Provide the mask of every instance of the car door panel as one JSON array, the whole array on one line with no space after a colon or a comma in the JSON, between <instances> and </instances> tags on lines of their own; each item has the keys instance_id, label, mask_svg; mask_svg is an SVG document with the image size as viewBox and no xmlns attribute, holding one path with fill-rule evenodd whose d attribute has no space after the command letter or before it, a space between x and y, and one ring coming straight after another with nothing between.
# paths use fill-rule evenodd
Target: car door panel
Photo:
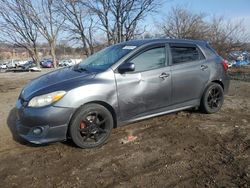
<instances>
[{"instance_id":1,"label":"car door panel","mask_svg":"<svg viewBox=\"0 0 250 188\"><path fill-rule=\"evenodd\" d=\"M143 50L133 57L126 60L133 63L135 62L135 71L122 74L116 72L115 74L117 89L118 101L121 119L124 120L132 118L141 114L146 113L158 108L162 108L170 104L171 100L171 74L170 67L166 67L166 51L165 44L158 44L160 45L155 45ZM155 56L155 59L151 57L149 56ZM159 54L159 50L163 52ZM164 58L162 55L164 52ZM147 68L144 70L145 66Z\"/></svg>"},{"instance_id":2,"label":"car door panel","mask_svg":"<svg viewBox=\"0 0 250 188\"><path fill-rule=\"evenodd\" d=\"M197 46L184 44L174 44L175 47L171 47L171 51L172 59L171 63L172 85L172 105L182 103L196 99L199 99L204 88L209 79L210 73L210 69L208 64L203 55ZM191 48L190 52L183 50L184 53L177 55L178 49L174 55L173 48L177 47L175 49L181 48L185 49ZM198 52L192 55L189 53L194 53L194 47Z\"/></svg>"},{"instance_id":3,"label":"car door panel","mask_svg":"<svg viewBox=\"0 0 250 188\"><path fill-rule=\"evenodd\" d=\"M170 68L166 66L165 68L148 71L140 73L130 74L115 74L117 86L118 101L121 117L124 120L128 119L134 116L151 111L155 109L162 108L170 104L171 98L171 81ZM163 72L169 75L167 78L160 78L160 76Z\"/></svg>"},{"instance_id":4,"label":"car door panel","mask_svg":"<svg viewBox=\"0 0 250 188\"><path fill-rule=\"evenodd\" d=\"M201 70L201 65L205 64L203 63L205 62L190 62L188 63L179 65L175 65L171 67L172 79L173 85L172 89L173 93L173 98L172 103L174 104L188 101L189 100L200 98L200 95L204 85L206 85L207 82L209 78L209 69L203 70Z\"/></svg>"}]
</instances>

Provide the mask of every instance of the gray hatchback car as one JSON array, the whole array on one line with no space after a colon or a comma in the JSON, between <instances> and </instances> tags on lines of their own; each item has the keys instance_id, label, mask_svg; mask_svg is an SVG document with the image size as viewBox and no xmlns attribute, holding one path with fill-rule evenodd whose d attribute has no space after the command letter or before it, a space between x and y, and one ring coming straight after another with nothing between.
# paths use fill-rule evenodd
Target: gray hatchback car
<instances>
[{"instance_id":1,"label":"gray hatchback car","mask_svg":"<svg viewBox=\"0 0 250 188\"><path fill-rule=\"evenodd\" d=\"M90 148L103 145L108 138L113 128L139 120L194 107L199 107L204 113L215 113L220 109L223 103L224 95L228 91L229 81L226 71L227 65L208 43L204 41L169 39L156 39L154 40L142 40L130 41L114 45L104 49L86 59L78 65L57 70L36 78L24 87L16 103L17 115L17 120L16 124L18 133L24 139L32 143L39 144L65 140L71 138L76 145L82 148Z\"/></svg>"}]
</instances>

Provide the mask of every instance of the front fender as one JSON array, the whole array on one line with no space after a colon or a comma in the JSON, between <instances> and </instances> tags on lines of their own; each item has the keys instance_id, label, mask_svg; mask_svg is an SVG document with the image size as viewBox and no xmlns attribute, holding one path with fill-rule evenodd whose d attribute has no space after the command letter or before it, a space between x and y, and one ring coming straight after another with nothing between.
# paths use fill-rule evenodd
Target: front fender
<instances>
[{"instance_id":1,"label":"front fender","mask_svg":"<svg viewBox=\"0 0 250 188\"><path fill-rule=\"evenodd\" d=\"M116 87L114 76L114 74L112 70L108 70L110 71L104 72L99 74L89 82L88 83L70 90L67 93L61 100L57 102L54 106L61 107L75 108L76 109L85 104L88 103L95 101L101 101L110 105L116 112L118 108L117 96Z\"/></svg>"}]
</instances>

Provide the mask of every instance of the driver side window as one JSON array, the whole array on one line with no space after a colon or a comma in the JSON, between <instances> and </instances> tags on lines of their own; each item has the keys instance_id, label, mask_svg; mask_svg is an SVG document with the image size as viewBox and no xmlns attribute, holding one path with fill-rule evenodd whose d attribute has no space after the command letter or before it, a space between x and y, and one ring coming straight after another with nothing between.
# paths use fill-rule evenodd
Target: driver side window
<instances>
[{"instance_id":1,"label":"driver side window","mask_svg":"<svg viewBox=\"0 0 250 188\"><path fill-rule=\"evenodd\" d=\"M165 62L166 56L165 47L158 47L156 48L150 49L142 53L134 58L129 62L131 62L135 64L135 71L133 72L141 72L150 70L155 69L161 68L165 66Z\"/></svg>"}]
</instances>

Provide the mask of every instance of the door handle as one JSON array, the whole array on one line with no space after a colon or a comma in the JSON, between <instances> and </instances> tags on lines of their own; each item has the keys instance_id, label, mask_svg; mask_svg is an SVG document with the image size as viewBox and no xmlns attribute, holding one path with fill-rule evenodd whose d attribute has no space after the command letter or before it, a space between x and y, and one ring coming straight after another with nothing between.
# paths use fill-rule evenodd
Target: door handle
<instances>
[{"instance_id":1,"label":"door handle","mask_svg":"<svg viewBox=\"0 0 250 188\"><path fill-rule=\"evenodd\" d=\"M200 67L202 68L199 68L203 71L207 69L209 67L206 65L201 65Z\"/></svg>"},{"instance_id":2,"label":"door handle","mask_svg":"<svg viewBox=\"0 0 250 188\"><path fill-rule=\"evenodd\" d=\"M158 77L163 79L165 78L168 78L170 75L171 74L163 73Z\"/></svg>"}]
</instances>

